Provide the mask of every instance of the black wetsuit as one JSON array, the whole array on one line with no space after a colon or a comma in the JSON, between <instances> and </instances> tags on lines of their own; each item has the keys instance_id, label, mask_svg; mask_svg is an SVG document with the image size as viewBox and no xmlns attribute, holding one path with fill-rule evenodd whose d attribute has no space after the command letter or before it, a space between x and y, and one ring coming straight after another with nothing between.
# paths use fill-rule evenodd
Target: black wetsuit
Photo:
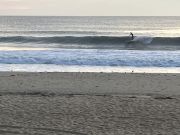
<instances>
[{"instance_id":1,"label":"black wetsuit","mask_svg":"<svg viewBox=\"0 0 180 135\"><path fill-rule=\"evenodd\" d=\"M132 33L129 34L132 36L132 41L134 38L134 34Z\"/></svg>"}]
</instances>

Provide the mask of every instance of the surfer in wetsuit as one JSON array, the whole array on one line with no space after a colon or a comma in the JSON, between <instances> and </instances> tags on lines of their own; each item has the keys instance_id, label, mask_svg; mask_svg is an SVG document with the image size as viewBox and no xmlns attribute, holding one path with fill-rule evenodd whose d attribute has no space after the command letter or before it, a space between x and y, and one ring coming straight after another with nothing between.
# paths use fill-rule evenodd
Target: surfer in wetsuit
<instances>
[{"instance_id":1,"label":"surfer in wetsuit","mask_svg":"<svg viewBox=\"0 0 180 135\"><path fill-rule=\"evenodd\" d=\"M134 39L134 35L131 31L130 34L132 37L132 41Z\"/></svg>"}]
</instances>

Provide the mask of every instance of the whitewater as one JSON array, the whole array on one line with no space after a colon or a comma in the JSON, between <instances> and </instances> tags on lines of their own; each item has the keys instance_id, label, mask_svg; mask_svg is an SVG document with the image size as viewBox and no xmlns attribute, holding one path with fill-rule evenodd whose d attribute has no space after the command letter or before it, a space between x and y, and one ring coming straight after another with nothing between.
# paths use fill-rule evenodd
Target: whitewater
<instances>
[{"instance_id":1,"label":"whitewater","mask_svg":"<svg viewBox=\"0 0 180 135\"><path fill-rule=\"evenodd\" d=\"M49 71L54 71L50 68L55 66L62 67L66 66L71 67L98 67L102 69L102 67L116 68L128 67L155 68L180 68L180 17L17 17L19 16L9 17L0 17L0 71L9 71L10 66L12 71L17 71L20 67L21 71L28 69L30 70L29 66L34 67L33 71ZM135 37L133 41L129 35L130 32L134 32Z\"/></svg>"}]
</instances>

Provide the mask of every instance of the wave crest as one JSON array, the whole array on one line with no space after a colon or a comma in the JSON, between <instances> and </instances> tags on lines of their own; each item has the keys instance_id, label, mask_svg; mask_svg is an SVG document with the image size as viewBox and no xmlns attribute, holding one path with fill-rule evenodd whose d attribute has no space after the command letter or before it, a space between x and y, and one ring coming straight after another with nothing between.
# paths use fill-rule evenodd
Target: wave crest
<instances>
[{"instance_id":1,"label":"wave crest","mask_svg":"<svg viewBox=\"0 0 180 135\"><path fill-rule=\"evenodd\" d=\"M1 35L0 39L0 43L19 43L19 44L23 43L27 43L46 44L53 44L51 43L58 44L69 44L88 45L125 45L129 43L129 41L133 41L130 37L125 37L105 36L84 36L80 37L72 36L60 36L46 37L42 37L24 36L12 36L2 37ZM136 38L138 42L140 40L144 41L140 43L145 44L146 44L146 42L151 45L162 45L160 46L167 45L180 45L180 37L147 37L146 39L141 37L136 37L134 41L132 44L135 43L137 44L136 40Z\"/></svg>"}]
</instances>

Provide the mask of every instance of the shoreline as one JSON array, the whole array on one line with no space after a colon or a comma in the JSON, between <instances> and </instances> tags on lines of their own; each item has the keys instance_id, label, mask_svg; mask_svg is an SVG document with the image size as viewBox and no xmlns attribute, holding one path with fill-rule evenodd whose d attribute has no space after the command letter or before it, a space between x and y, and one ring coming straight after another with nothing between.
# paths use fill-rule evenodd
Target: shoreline
<instances>
[{"instance_id":1,"label":"shoreline","mask_svg":"<svg viewBox=\"0 0 180 135\"><path fill-rule=\"evenodd\" d=\"M180 74L180 67L132 67L112 66L66 66L62 65L46 64L0 64L0 72L33 72L31 73L46 72L52 73L55 72L59 72L64 73L62 72L72 73L76 72L77 73L157 73L173 73Z\"/></svg>"}]
</instances>

